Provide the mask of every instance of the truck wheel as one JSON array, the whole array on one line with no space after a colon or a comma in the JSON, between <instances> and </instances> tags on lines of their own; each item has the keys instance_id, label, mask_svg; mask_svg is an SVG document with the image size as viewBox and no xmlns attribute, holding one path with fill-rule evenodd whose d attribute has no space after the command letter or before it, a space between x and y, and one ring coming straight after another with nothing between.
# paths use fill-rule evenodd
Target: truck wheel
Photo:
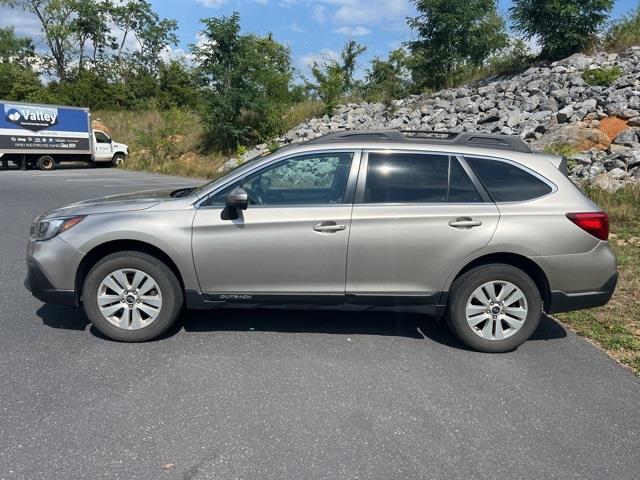
<instances>
[{"instance_id":1,"label":"truck wheel","mask_svg":"<svg viewBox=\"0 0 640 480\"><path fill-rule=\"evenodd\" d=\"M121 154L115 154L112 160L112 166L116 168L119 167L120 167L124 164L125 158L125 156Z\"/></svg>"},{"instance_id":2,"label":"truck wheel","mask_svg":"<svg viewBox=\"0 0 640 480\"><path fill-rule=\"evenodd\" d=\"M44 156L38 157L37 164L39 169L42 170L49 171L54 169L55 167L55 163L54 159L50 156Z\"/></svg>"}]
</instances>

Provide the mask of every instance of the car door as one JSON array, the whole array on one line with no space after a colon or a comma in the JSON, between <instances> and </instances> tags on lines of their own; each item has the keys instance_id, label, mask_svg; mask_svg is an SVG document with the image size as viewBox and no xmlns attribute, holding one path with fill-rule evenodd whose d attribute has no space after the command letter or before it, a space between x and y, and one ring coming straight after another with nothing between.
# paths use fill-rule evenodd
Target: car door
<instances>
[{"instance_id":1,"label":"car door","mask_svg":"<svg viewBox=\"0 0 640 480\"><path fill-rule=\"evenodd\" d=\"M500 212L471 174L465 160L447 154L373 150L364 154L352 217L347 266L347 299L354 303L396 304L407 303L426 304L438 302L447 279L464 258L487 245L497 226Z\"/></svg>"},{"instance_id":2,"label":"car door","mask_svg":"<svg viewBox=\"0 0 640 480\"><path fill-rule=\"evenodd\" d=\"M93 132L94 138L94 157L96 161L107 161L112 159L113 155L111 138L103 132L97 130Z\"/></svg>"},{"instance_id":3,"label":"car door","mask_svg":"<svg viewBox=\"0 0 640 480\"><path fill-rule=\"evenodd\" d=\"M291 303L312 301L344 302L346 259L352 204L361 152L345 150L313 153L283 158L262 167L210 196L198 209L194 219L192 239L193 257L201 288L207 299L214 301L233 301ZM234 220L223 220L226 194L238 186L247 190L250 205Z\"/></svg>"}]
</instances>

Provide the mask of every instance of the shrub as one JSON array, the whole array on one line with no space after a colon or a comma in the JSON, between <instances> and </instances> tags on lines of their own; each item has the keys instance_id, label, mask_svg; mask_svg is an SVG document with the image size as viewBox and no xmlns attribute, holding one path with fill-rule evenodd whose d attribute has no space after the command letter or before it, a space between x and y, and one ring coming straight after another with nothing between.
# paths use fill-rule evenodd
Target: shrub
<instances>
[{"instance_id":1,"label":"shrub","mask_svg":"<svg viewBox=\"0 0 640 480\"><path fill-rule=\"evenodd\" d=\"M580 152L578 152L575 148L569 144L555 144L544 149L546 153L556 154L566 158L569 158Z\"/></svg>"},{"instance_id":2,"label":"shrub","mask_svg":"<svg viewBox=\"0 0 640 480\"><path fill-rule=\"evenodd\" d=\"M636 185L627 185L627 186L612 193L593 186L584 186L585 193L609 215L611 221L621 226L637 223L637 219L640 218L640 186Z\"/></svg>"},{"instance_id":3,"label":"shrub","mask_svg":"<svg viewBox=\"0 0 640 480\"><path fill-rule=\"evenodd\" d=\"M605 68L596 68L583 71L582 76L583 79L587 84L595 86L610 86L621 76L623 72L621 68L616 66L617 67Z\"/></svg>"},{"instance_id":4,"label":"shrub","mask_svg":"<svg viewBox=\"0 0 640 480\"><path fill-rule=\"evenodd\" d=\"M619 52L627 49L630 47L640 45L640 5L636 10L620 19L612 24L607 33L604 40L604 48L609 51Z\"/></svg>"},{"instance_id":5,"label":"shrub","mask_svg":"<svg viewBox=\"0 0 640 480\"><path fill-rule=\"evenodd\" d=\"M487 73L495 75L507 75L514 74L529 68L535 58L527 44L523 39L518 38L516 39L511 39L509 47L491 56L488 61Z\"/></svg>"},{"instance_id":6,"label":"shrub","mask_svg":"<svg viewBox=\"0 0 640 480\"><path fill-rule=\"evenodd\" d=\"M187 111L176 108L173 108L159 113L159 121L153 124L148 124L141 128L135 128L134 131L136 139L136 143L147 155L152 163L159 159L174 157L184 151L182 145L185 136L190 126L193 114Z\"/></svg>"}]
</instances>

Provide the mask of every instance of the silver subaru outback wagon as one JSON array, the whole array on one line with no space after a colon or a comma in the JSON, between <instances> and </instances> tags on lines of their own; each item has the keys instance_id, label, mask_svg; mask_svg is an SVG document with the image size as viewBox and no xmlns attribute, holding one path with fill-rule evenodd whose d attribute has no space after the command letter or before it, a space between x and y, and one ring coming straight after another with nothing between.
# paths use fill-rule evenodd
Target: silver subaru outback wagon
<instances>
[{"instance_id":1,"label":"silver subaru outback wagon","mask_svg":"<svg viewBox=\"0 0 640 480\"><path fill-rule=\"evenodd\" d=\"M356 309L412 310L446 318L450 328L463 343L482 352L502 352L515 349L535 332L543 312L553 313L602 306L610 300L617 282L616 259L608 244L608 217L566 177L566 164L560 157L534 153L517 137L429 132L363 131L333 133L250 161L220 179L196 188L120 195L76 203L41 215L33 225L27 251L27 287L39 300L82 308L96 328L113 339L132 342L145 341L161 335L175 322L184 306L194 309L208 309L238 305L301 305Z\"/></svg>"}]
</instances>

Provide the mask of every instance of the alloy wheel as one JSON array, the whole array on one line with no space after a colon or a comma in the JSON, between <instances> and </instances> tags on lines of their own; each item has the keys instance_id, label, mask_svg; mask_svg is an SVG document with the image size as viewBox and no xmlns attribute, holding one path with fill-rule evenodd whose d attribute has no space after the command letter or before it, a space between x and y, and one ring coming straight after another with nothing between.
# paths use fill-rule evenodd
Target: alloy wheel
<instances>
[{"instance_id":1,"label":"alloy wheel","mask_svg":"<svg viewBox=\"0 0 640 480\"><path fill-rule=\"evenodd\" d=\"M510 337L517 333L523 326L528 314L527 300L522 290L512 283L498 280L485 283L473 291L466 304L466 319L469 326L475 334L486 340L502 340Z\"/></svg>"},{"instance_id":2,"label":"alloy wheel","mask_svg":"<svg viewBox=\"0 0 640 480\"><path fill-rule=\"evenodd\" d=\"M159 316L162 306L162 294L157 282L148 274L136 269L119 269L106 276L100 284L97 293L97 301L99 309L103 317L114 326L127 330L137 330L147 327Z\"/></svg>"}]
</instances>

